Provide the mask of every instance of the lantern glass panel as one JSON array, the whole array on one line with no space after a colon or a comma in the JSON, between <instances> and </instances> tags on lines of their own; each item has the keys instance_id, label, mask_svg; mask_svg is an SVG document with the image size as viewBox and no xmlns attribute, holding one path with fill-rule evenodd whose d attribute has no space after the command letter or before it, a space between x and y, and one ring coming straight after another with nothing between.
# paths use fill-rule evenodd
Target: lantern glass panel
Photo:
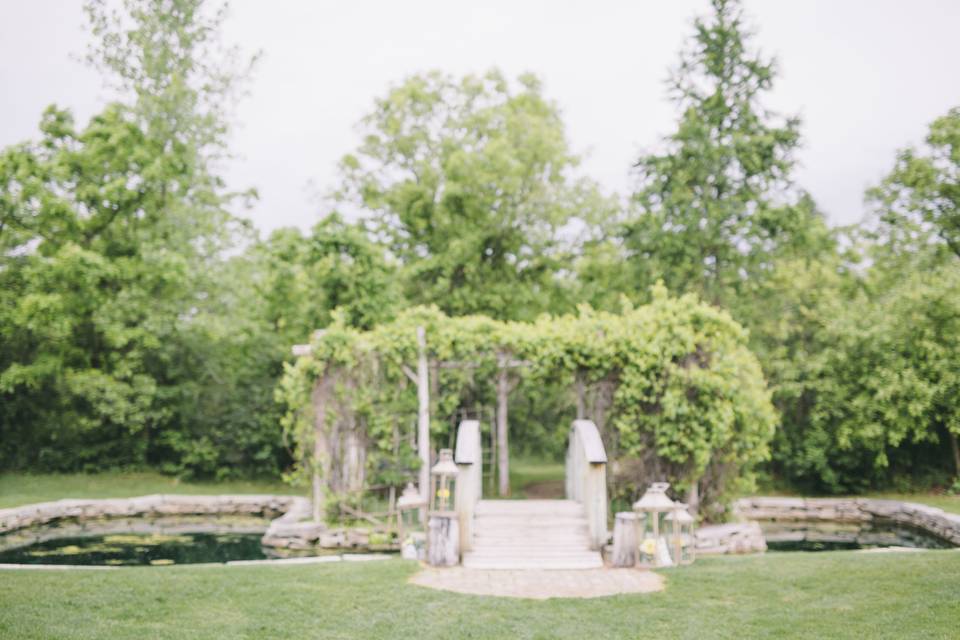
<instances>
[{"instance_id":1,"label":"lantern glass panel","mask_svg":"<svg viewBox=\"0 0 960 640\"><path fill-rule=\"evenodd\" d=\"M667 520L667 515L675 511L675 505L666 494L669 483L653 483L641 499L633 505L635 511L642 520L639 528L638 545L638 558L639 564L647 566L670 566L675 564L670 547L670 541L672 530L672 523Z\"/></svg>"},{"instance_id":2,"label":"lantern glass panel","mask_svg":"<svg viewBox=\"0 0 960 640\"><path fill-rule=\"evenodd\" d=\"M438 462L431 470L431 484L430 507L431 512L441 514L455 512L456 487L458 472L457 466L453 461L452 450L443 448L440 452Z\"/></svg>"}]
</instances>

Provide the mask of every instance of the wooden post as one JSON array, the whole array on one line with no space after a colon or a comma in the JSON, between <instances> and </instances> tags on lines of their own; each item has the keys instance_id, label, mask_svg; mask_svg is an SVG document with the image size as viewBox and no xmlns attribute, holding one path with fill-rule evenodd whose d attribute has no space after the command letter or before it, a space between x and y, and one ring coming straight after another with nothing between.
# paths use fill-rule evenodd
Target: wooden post
<instances>
[{"instance_id":1,"label":"wooden post","mask_svg":"<svg viewBox=\"0 0 960 640\"><path fill-rule=\"evenodd\" d=\"M508 402L509 388L508 371L505 360L501 357L497 380L497 415L496 419L498 465L499 478L498 493L501 497L510 495L509 468L508 421Z\"/></svg>"},{"instance_id":2,"label":"wooden post","mask_svg":"<svg viewBox=\"0 0 960 640\"><path fill-rule=\"evenodd\" d=\"M425 504L429 504L430 453L429 432L430 428L429 379L427 353L424 327L420 326L417 330L418 356L417 375L418 405L418 425L417 434L418 453L421 464L419 475L419 486L421 497ZM420 521L426 524L426 506L420 509Z\"/></svg>"},{"instance_id":3,"label":"wooden post","mask_svg":"<svg viewBox=\"0 0 960 640\"><path fill-rule=\"evenodd\" d=\"M613 540L613 548L611 562L614 567L634 567L637 562L638 541L637 530L637 518L634 512L618 512L615 517Z\"/></svg>"}]
</instances>

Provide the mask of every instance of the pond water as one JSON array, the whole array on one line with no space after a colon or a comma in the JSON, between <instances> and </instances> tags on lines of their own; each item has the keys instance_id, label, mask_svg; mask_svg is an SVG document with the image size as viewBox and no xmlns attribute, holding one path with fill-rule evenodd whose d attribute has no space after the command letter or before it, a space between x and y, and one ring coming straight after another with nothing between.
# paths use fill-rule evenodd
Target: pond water
<instances>
[{"instance_id":1,"label":"pond water","mask_svg":"<svg viewBox=\"0 0 960 640\"><path fill-rule=\"evenodd\" d=\"M98 565L118 566L187 564L262 559L267 557L260 543L261 533L229 533L125 534L121 533L99 536L58 538L0 552L0 563Z\"/></svg>"},{"instance_id":2,"label":"pond water","mask_svg":"<svg viewBox=\"0 0 960 640\"><path fill-rule=\"evenodd\" d=\"M868 523L808 522L760 522L770 551L814 551L853 550L896 547L909 548L932 549L953 548L951 543L922 530L894 522L878 520Z\"/></svg>"}]
</instances>

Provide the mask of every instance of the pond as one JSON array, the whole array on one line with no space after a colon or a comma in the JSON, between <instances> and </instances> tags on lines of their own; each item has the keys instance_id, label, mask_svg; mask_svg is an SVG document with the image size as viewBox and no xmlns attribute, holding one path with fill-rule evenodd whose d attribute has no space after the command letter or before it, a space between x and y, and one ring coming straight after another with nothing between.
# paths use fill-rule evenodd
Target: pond
<instances>
[{"instance_id":1,"label":"pond","mask_svg":"<svg viewBox=\"0 0 960 640\"><path fill-rule=\"evenodd\" d=\"M191 564L198 563L220 563L237 560L267 559L260 541L262 534L240 533L212 533L142 534L113 534L100 536L56 538L0 552L0 563L39 564L101 565L114 566Z\"/></svg>"},{"instance_id":2,"label":"pond","mask_svg":"<svg viewBox=\"0 0 960 640\"><path fill-rule=\"evenodd\" d=\"M269 519L247 516L186 516L107 518L92 519L81 522L67 520L52 524L22 529L0 536L0 563L25 564L58 564L118 566L217 563L239 560L254 560L272 557L273 550L262 547L260 541L269 523Z\"/></svg>"},{"instance_id":3,"label":"pond","mask_svg":"<svg viewBox=\"0 0 960 640\"><path fill-rule=\"evenodd\" d=\"M814 551L851 550L898 547L903 548L934 549L953 548L951 543L922 530L891 521L876 520L866 523L844 523L823 521L801 522L760 522L770 551Z\"/></svg>"}]
</instances>

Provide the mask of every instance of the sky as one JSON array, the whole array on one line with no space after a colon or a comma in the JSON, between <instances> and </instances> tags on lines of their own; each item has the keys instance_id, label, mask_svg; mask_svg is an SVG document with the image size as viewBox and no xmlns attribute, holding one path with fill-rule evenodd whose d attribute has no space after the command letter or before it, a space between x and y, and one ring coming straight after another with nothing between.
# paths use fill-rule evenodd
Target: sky
<instances>
[{"instance_id":1,"label":"sky","mask_svg":"<svg viewBox=\"0 0 960 640\"><path fill-rule=\"evenodd\" d=\"M479 73L496 66L512 77L531 70L543 79L546 95L560 106L573 149L585 157L581 169L612 193L630 193L630 165L644 150L653 150L674 127L678 115L666 98L664 81L691 29L691 18L708 10L707 0L490 0L467 2L459 0L271 0L234 0L225 31L226 40L263 55L250 85L250 93L238 107L231 147L236 156L225 169L229 186L235 189L257 188L261 198L247 214L264 233L282 226L311 227L330 209L320 196L337 186L336 162L360 143L357 122L389 88L411 74L437 68L454 74ZM863 192L890 171L897 149L922 142L928 123L960 102L960 37L960 2L953 0L745 0L746 13L757 32L754 45L778 60L779 76L766 106L802 118L803 145L795 178L810 192L833 224L853 224L864 216ZM35 137L41 111L51 103L71 108L82 123L112 97L97 74L78 61L88 41L80 0L0 0L0 147Z\"/></svg>"}]
</instances>

